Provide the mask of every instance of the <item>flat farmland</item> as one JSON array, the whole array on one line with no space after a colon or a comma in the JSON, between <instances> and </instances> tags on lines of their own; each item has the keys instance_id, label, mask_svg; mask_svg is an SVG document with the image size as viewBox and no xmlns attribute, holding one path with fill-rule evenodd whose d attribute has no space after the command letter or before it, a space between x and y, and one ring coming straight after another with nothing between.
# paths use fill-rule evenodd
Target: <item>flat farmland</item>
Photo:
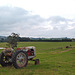
<instances>
[{"instance_id":1,"label":"flat farmland","mask_svg":"<svg viewBox=\"0 0 75 75\"><path fill-rule=\"evenodd\" d=\"M12 66L14 65L7 67L2 67L0 64L0 75L43 75L41 74L46 75L75 75L75 42L18 42L18 47L34 46L36 47L36 57L34 58L39 58L40 62L40 64L38 65L34 65L34 61L28 61L28 63L27 67L20 69L16 69ZM6 43L0 43L0 47L6 47ZM71 48L66 48L66 46L68 46ZM1 49L0 52L2 51Z\"/></svg>"}]
</instances>

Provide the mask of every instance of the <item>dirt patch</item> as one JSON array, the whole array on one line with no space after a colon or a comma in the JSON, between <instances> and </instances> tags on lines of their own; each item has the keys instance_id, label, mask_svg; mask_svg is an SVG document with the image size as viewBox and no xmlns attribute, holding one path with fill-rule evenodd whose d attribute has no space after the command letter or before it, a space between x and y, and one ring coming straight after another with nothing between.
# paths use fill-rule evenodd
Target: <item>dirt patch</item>
<instances>
[{"instance_id":1,"label":"dirt patch","mask_svg":"<svg viewBox=\"0 0 75 75\"><path fill-rule=\"evenodd\" d=\"M71 50L73 49L69 49L65 50L60 52L61 53L66 52Z\"/></svg>"},{"instance_id":2,"label":"dirt patch","mask_svg":"<svg viewBox=\"0 0 75 75\"><path fill-rule=\"evenodd\" d=\"M63 51L59 51L57 50L58 51L54 51L50 54L57 54L67 52L73 49L68 49Z\"/></svg>"}]
</instances>

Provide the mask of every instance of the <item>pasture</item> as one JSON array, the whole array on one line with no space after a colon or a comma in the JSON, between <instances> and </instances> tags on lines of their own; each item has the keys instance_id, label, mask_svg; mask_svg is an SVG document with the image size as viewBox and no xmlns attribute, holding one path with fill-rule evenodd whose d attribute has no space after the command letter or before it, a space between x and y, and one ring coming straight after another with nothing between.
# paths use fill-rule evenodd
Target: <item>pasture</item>
<instances>
[{"instance_id":1,"label":"pasture","mask_svg":"<svg viewBox=\"0 0 75 75\"><path fill-rule=\"evenodd\" d=\"M18 42L18 47L33 46L37 47L36 48L36 58L39 58L40 60L40 64L38 65L34 65L34 61L29 61L27 67L20 69L16 69L12 66L6 67L2 67L0 64L0 75L75 75L75 42ZM6 47L6 43L0 43L0 47ZM70 46L72 48L65 48L66 46ZM0 51L1 53L1 49Z\"/></svg>"}]
</instances>

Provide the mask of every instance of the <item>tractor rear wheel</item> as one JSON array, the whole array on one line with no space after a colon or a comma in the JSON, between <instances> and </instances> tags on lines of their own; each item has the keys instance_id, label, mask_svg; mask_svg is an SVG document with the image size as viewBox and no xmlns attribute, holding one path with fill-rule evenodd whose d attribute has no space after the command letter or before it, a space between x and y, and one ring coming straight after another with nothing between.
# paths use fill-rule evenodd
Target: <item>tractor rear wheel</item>
<instances>
[{"instance_id":1,"label":"tractor rear wheel","mask_svg":"<svg viewBox=\"0 0 75 75\"><path fill-rule=\"evenodd\" d=\"M3 67L7 66L11 66L12 64L9 60L9 58L12 58L8 56L5 56L3 52L1 52L0 57L0 63Z\"/></svg>"},{"instance_id":2,"label":"tractor rear wheel","mask_svg":"<svg viewBox=\"0 0 75 75\"><path fill-rule=\"evenodd\" d=\"M28 57L26 52L22 50L18 50L16 51L15 51L12 57L12 62L14 67L18 69L18 68L22 68L27 66L28 62Z\"/></svg>"}]
</instances>

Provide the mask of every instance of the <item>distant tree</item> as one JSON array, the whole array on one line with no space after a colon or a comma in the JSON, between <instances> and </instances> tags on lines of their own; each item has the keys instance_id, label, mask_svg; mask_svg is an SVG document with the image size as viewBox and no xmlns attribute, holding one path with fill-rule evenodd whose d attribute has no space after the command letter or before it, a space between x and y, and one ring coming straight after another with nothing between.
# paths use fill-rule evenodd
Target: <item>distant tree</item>
<instances>
[{"instance_id":1,"label":"distant tree","mask_svg":"<svg viewBox=\"0 0 75 75\"><path fill-rule=\"evenodd\" d=\"M13 33L7 37L7 41L8 45L7 43L8 46L13 48L14 50L14 47L17 47L18 37L19 39L19 34Z\"/></svg>"},{"instance_id":2,"label":"distant tree","mask_svg":"<svg viewBox=\"0 0 75 75\"><path fill-rule=\"evenodd\" d=\"M4 42L4 38L2 38L1 37L0 42Z\"/></svg>"}]
</instances>

